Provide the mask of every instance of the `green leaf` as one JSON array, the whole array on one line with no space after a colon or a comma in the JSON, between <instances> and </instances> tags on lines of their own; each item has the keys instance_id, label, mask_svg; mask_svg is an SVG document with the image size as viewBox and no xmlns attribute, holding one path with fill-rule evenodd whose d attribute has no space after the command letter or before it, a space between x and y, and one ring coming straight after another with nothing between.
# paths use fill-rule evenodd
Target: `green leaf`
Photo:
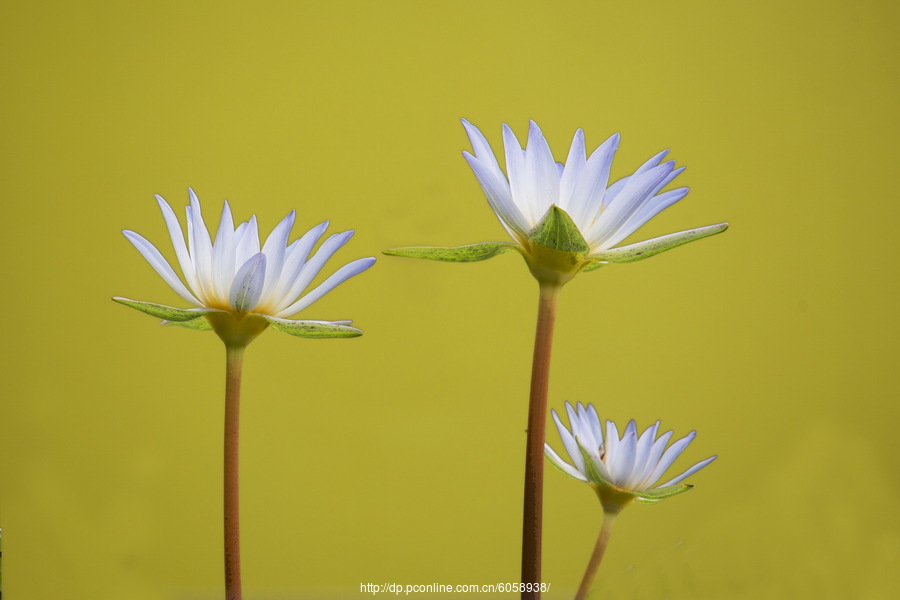
<instances>
[{"instance_id":1,"label":"green leaf","mask_svg":"<svg viewBox=\"0 0 900 600\"><path fill-rule=\"evenodd\" d=\"M723 232L729 227L727 222L714 225L673 233L633 244L604 251L591 256L589 258L615 263L627 263L642 260L684 244Z\"/></svg>"},{"instance_id":2,"label":"green leaf","mask_svg":"<svg viewBox=\"0 0 900 600\"><path fill-rule=\"evenodd\" d=\"M647 503L654 503L670 497L687 491L693 488L693 485L681 484L658 488L654 488L636 492L638 502Z\"/></svg>"},{"instance_id":3,"label":"green leaf","mask_svg":"<svg viewBox=\"0 0 900 600\"><path fill-rule=\"evenodd\" d=\"M257 315L268 321L274 329L294 336L308 338L345 338L362 336L363 332L357 328L338 322L291 320L264 315Z\"/></svg>"},{"instance_id":4,"label":"green leaf","mask_svg":"<svg viewBox=\"0 0 900 600\"><path fill-rule=\"evenodd\" d=\"M388 249L382 252L386 255L423 259L447 262L474 262L486 260L511 251L519 250L518 245L508 242L486 242L456 247L409 247Z\"/></svg>"},{"instance_id":5,"label":"green leaf","mask_svg":"<svg viewBox=\"0 0 900 600\"><path fill-rule=\"evenodd\" d=\"M160 304L133 300L120 297L114 297L113 300L119 303L130 307L155 317L169 321L184 323L195 320L215 309L183 309Z\"/></svg>"},{"instance_id":6,"label":"green leaf","mask_svg":"<svg viewBox=\"0 0 900 600\"><path fill-rule=\"evenodd\" d=\"M529 234L529 240L540 245L567 253L586 254L590 249L579 229L567 213L556 205L552 205L538 223Z\"/></svg>"}]
</instances>

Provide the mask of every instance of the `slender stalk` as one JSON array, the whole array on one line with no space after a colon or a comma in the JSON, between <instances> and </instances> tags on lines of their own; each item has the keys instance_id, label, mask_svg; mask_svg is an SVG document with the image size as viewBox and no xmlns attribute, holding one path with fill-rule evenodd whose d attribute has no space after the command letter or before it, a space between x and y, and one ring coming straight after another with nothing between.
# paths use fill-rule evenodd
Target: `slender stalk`
<instances>
[{"instance_id":1,"label":"slender stalk","mask_svg":"<svg viewBox=\"0 0 900 600\"><path fill-rule=\"evenodd\" d=\"M239 412L242 369L245 345L226 344L226 384L224 446L224 552L226 600L241 600L242 595L241 588L239 518Z\"/></svg>"},{"instance_id":2,"label":"slender stalk","mask_svg":"<svg viewBox=\"0 0 900 600\"><path fill-rule=\"evenodd\" d=\"M606 547L608 543L617 513L608 511L605 511L601 527L596 544L574 600L584 600L587 598L605 552Z\"/></svg>"},{"instance_id":3,"label":"slender stalk","mask_svg":"<svg viewBox=\"0 0 900 600\"><path fill-rule=\"evenodd\" d=\"M549 283L541 283L533 360L528 421L524 498L522 552L522 583L541 584L541 575L542 501L545 434L550 359L557 298L561 285ZM539 600L540 590L522 591L522 600Z\"/></svg>"}]
</instances>

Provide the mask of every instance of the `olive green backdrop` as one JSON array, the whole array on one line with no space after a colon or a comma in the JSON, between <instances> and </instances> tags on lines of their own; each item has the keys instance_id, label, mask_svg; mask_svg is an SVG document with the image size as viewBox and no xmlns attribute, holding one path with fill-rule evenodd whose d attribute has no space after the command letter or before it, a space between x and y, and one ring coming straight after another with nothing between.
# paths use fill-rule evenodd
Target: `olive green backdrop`
<instances>
[{"instance_id":1,"label":"olive green backdrop","mask_svg":"<svg viewBox=\"0 0 900 600\"><path fill-rule=\"evenodd\" d=\"M576 278L561 297L549 403L594 402L603 417L700 433L678 466L719 453L720 460L690 479L696 490L656 506L634 506L621 517L598 581L597 599L897 598L900 553L897 336L897 269L898 7L887 1L758 2L153 2L42 3L7 1L0 7L0 118L2 393L0 400L0 524L3 534L3 593L11 599L204 599L221 597L221 444L224 351L214 335L157 326L153 319L109 301L112 295L183 305L120 233L133 228L173 255L153 194L163 194L181 213L192 185L214 224L226 197L241 221L256 213L265 234L293 207L299 212L294 237L327 217L335 230L357 229L338 262L376 254L377 264L300 314L301 319L351 319L366 332L361 339L312 341L267 331L248 351L242 417L242 526L246 598L361 598L360 583L490 583L518 581L524 432L537 285L514 254L467 266L381 257L381 248L420 244L453 245L506 238L460 152L469 148L459 118L478 125L499 152L502 121L521 135L535 118L561 161L576 128L584 128L591 149L618 130L623 137L612 175L622 177L663 147L689 169L678 180L693 191L637 234L634 240L727 219L730 231L641 263L608 267ZM551 600L572 597L599 526L600 508L589 488L547 470L544 576Z\"/></svg>"}]
</instances>

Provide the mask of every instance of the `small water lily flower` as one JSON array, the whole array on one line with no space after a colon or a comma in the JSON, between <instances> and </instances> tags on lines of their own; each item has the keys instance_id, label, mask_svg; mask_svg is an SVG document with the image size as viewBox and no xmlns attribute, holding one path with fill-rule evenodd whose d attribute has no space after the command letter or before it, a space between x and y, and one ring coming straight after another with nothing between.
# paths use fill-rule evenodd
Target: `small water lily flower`
<instances>
[{"instance_id":1,"label":"small water lily flower","mask_svg":"<svg viewBox=\"0 0 900 600\"><path fill-rule=\"evenodd\" d=\"M369 268L376 260L371 257L357 259L343 266L312 290L304 292L330 257L351 238L353 230L332 235L313 253L313 248L328 227L328 221L316 226L292 243L287 243L296 216L292 210L274 229L261 247L255 215L235 228L229 204L225 202L214 242L203 220L199 199L190 189L190 204L186 207L187 235L185 236L172 208L161 196L156 197L166 223L183 276L183 281L158 250L140 234L127 230L122 232L171 288L193 308L185 309L116 297L116 301L162 319L164 323L202 330L214 329L226 343L246 344L270 325L277 330L301 337L354 337L362 334L347 321L290 320L286 318L304 309L341 283Z\"/></svg>"},{"instance_id":2,"label":"small water lily flower","mask_svg":"<svg viewBox=\"0 0 900 600\"><path fill-rule=\"evenodd\" d=\"M549 445L545 443L545 453L550 462L565 474L578 480L589 483L596 490L606 513L616 513L633 500L646 503L653 503L693 488L680 482L712 462L717 457L713 456L697 463L679 475L658 484L666 471L695 437L695 431L665 448L674 432L668 431L657 439L660 422L656 422L639 435L634 420L630 421L620 437L616 424L606 420L605 435L595 408L590 404L585 408L580 402L575 409L567 401L566 406L570 428L565 428L555 410L551 411L564 446L573 464L565 462Z\"/></svg>"},{"instance_id":3,"label":"small water lily flower","mask_svg":"<svg viewBox=\"0 0 900 600\"><path fill-rule=\"evenodd\" d=\"M488 142L478 129L463 118L463 124L474 152L463 152L487 198L489 205L515 242L489 242L454 248L401 248L389 250L385 254L458 262L483 260L510 251L520 251L538 281L563 284L580 271L589 271L610 263L626 263L641 260L686 243L724 231L728 225L724 223L682 231L624 246L618 245L662 210L682 199L689 192L686 187L661 192L685 167L675 168L674 160L662 162L668 151L657 153L632 174L609 185L610 168L620 137L614 133L587 158L583 131L579 129L574 136L565 164L556 162L537 123L530 122L527 145L524 150L508 125L503 125L506 175L502 170Z\"/></svg>"}]
</instances>

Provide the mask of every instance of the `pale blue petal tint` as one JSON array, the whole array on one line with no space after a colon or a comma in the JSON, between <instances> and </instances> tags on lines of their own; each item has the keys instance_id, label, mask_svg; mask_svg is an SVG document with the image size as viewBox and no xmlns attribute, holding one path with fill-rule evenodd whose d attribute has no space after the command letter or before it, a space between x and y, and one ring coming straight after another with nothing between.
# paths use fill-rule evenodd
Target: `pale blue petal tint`
<instances>
[{"instance_id":1,"label":"pale blue petal tint","mask_svg":"<svg viewBox=\"0 0 900 600\"><path fill-rule=\"evenodd\" d=\"M566 409L569 421L568 428L564 425L555 410L550 411L571 463L564 461L549 445L545 445L545 454L550 461L566 474L580 480L590 482L601 488L610 485L621 491L630 492L638 496L645 495L648 500L656 500L685 491L691 486L675 487L678 483L701 469L714 460L714 456L694 465L678 476L662 484L656 483L695 437L695 431L666 448L672 432L667 432L656 440L661 422L656 422L639 435L637 425L633 420L629 422L620 436L616 424L610 420L606 421L605 439L601 434L602 429L600 419L593 405L584 406L580 403L574 406L567 402Z\"/></svg>"}]
</instances>

